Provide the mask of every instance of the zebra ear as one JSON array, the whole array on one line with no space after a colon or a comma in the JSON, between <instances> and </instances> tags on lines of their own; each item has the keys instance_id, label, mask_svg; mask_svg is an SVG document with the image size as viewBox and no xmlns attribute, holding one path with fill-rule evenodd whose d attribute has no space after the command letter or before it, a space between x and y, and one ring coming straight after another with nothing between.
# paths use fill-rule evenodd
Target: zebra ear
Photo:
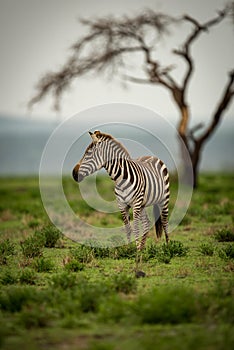
<instances>
[{"instance_id":1,"label":"zebra ear","mask_svg":"<svg viewBox=\"0 0 234 350\"><path fill-rule=\"evenodd\" d=\"M89 132L90 135L94 143L98 143L96 142L100 141L96 135L95 133Z\"/></svg>"}]
</instances>

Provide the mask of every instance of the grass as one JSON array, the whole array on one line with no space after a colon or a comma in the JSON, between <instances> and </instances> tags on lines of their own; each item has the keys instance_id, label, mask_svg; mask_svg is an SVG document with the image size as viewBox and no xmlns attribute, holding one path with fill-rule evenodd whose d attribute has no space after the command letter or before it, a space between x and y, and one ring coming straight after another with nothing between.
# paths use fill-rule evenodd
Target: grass
<instances>
[{"instance_id":1,"label":"grass","mask_svg":"<svg viewBox=\"0 0 234 350\"><path fill-rule=\"evenodd\" d=\"M171 241L167 247L163 239L156 243L154 231L151 230L139 267L145 274L145 278L136 278L135 273L136 249L134 244L121 245L118 237L111 238L113 244L110 249L78 244L63 236L50 222L41 202L37 178L0 178L0 347L13 350L18 348L37 349L114 349L146 349L159 348L163 350L174 349L232 349L234 345L234 245L233 241L234 199L233 175L201 175L199 189L194 192L192 201L186 216L181 224L171 235ZM121 217L118 212L113 214L99 213L85 203L77 189L77 185L69 178L63 178L63 184L65 193L72 208L87 222L95 226L114 227L122 224ZM113 201L113 183L100 175L98 179L98 191L106 200ZM176 183L171 184L172 195L171 208L176 197Z\"/></svg>"}]
</instances>

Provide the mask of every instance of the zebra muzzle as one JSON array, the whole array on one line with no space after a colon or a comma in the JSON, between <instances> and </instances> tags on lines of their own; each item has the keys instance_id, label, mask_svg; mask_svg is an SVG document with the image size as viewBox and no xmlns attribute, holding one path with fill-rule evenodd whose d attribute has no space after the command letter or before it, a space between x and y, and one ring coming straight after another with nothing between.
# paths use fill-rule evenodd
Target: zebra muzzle
<instances>
[{"instance_id":1,"label":"zebra muzzle","mask_svg":"<svg viewBox=\"0 0 234 350\"><path fill-rule=\"evenodd\" d=\"M77 181L78 183L82 181L84 179L84 175L83 175L78 172Z\"/></svg>"},{"instance_id":2,"label":"zebra muzzle","mask_svg":"<svg viewBox=\"0 0 234 350\"><path fill-rule=\"evenodd\" d=\"M78 182L82 181L83 177L79 172L80 164L78 163L74 168L72 173L73 179L77 182Z\"/></svg>"},{"instance_id":3,"label":"zebra muzzle","mask_svg":"<svg viewBox=\"0 0 234 350\"><path fill-rule=\"evenodd\" d=\"M74 167L72 174L73 178L77 183L78 179L78 173Z\"/></svg>"},{"instance_id":4,"label":"zebra muzzle","mask_svg":"<svg viewBox=\"0 0 234 350\"><path fill-rule=\"evenodd\" d=\"M74 180L79 183L80 182L84 179L85 176L83 175L75 169L73 169L73 171L72 175Z\"/></svg>"}]
</instances>

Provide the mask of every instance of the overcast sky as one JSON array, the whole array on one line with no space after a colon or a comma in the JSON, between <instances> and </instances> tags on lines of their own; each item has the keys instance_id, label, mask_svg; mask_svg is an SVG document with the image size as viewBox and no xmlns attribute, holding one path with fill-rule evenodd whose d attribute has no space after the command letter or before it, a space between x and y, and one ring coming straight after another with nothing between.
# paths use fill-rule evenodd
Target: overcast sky
<instances>
[{"instance_id":1,"label":"overcast sky","mask_svg":"<svg viewBox=\"0 0 234 350\"><path fill-rule=\"evenodd\" d=\"M58 69L68 55L68 49L71 45L84 31L77 19L81 17L88 17L108 15L137 14L145 7L175 15L189 13L202 21L211 18L217 9L221 8L226 1L218 0L121 0L116 1L103 0L0 0L0 46L1 50L0 79L0 114L20 116L29 114L26 108L27 101L33 94L33 88L38 79L45 71ZM230 23L224 22L208 34L204 33L199 41L195 43L193 50L196 61L196 73L192 82L189 97L191 103L193 115L200 119L204 116L208 117L214 109L215 103L219 97L227 80L227 72L232 68L234 60L234 30ZM137 104L151 108L173 121L177 119L177 111L166 90L152 86L129 85L128 89L124 89L119 81L107 81L100 78L83 78L73 84L73 88L64 97L59 118L66 118L82 110L98 104L114 102L123 102ZM32 113L32 117L48 117L52 119L57 118L57 114L51 109L53 101L49 98L45 101L34 106ZM227 121L234 117L234 105L233 103L226 116ZM181 29L171 43L175 45L180 39L182 34ZM168 46L164 42L164 49Z\"/></svg>"}]
</instances>

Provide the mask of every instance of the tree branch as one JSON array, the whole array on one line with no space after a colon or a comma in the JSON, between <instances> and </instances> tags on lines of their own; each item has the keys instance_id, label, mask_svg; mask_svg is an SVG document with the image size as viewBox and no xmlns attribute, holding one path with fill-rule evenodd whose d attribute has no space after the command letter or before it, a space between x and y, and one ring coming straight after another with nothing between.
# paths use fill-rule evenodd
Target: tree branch
<instances>
[{"instance_id":1,"label":"tree branch","mask_svg":"<svg viewBox=\"0 0 234 350\"><path fill-rule=\"evenodd\" d=\"M181 110L187 107L186 98L186 93L194 68L194 62L191 53L191 46L200 33L221 22L228 12L228 6L224 10L219 12L217 16L203 24L201 24L195 19L190 16L186 15L179 19L160 13L149 10L137 16L131 17L125 17L121 19L111 17L91 20L82 20L82 24L88 27L89 33L75 42L71 48L72 52L71 56L65 63L63 67L56 72L50 72L44 75L39 81L36 86L36 92L27 105L30 107L41 100L47 95L51 93L55 101L55 108L58 109L62 93L69 88L73 80L89 72L102 73L108 68L112 68L116 72L128 62L128 54L139 53L143 54L144 64L144 73L147 77L145 82L160 85L166 88L171 94L176 104ZM160 39L163 34L168 34L170 26L182 21L189 22L193 27L191 32L184 42L181 50L174 50L174 53L180 56L186 63L187 69L182 80L182 84L179 84L171 74L172 65L168 66L164 66L154 58L155 50L155 46L152 47L149 43ZM129 81L141 83L144 81L138 78L130 77ZM188 120L188 113L186 112L186 117Z\"/></svg>"},{"instance_id":2,"label":"tree branch","mask_svg":"<svg viewBox=\"0 0 234 350\"><path fill-rule=\"evenodd\" d=\"M203 123L199 123L193 127L189 130L189 135L190 139L194 142L196 141L194 134L199 130L204 127L204 124Z\"/></svg>"},{"instance_id":3,"label":"tree branch","mask_svg":"<svg viewBox=\"0 0 234 350\"><path fill-rule=\"evenodd\" d=\"M148 10L140 15L131 18L125 17L122 19L110 18L102 18L91 20L82 20L82 24L88 27L89 33L85 36L73 44L71 48L72 54L63 67L56 72L50 72L44 75L39 81L36 86L36 93L29 102L28 106L30 107L41 100L51 92L55 101L55 108L59 109L59 104L62 93L69 87L74 79L89 72L94 72L98 73L103 72L106 68L111 67L117 71L120 67L125 65L129 53L140 52L144 55L144 59L147 67L145 71L150 78L154 77L154 82L161 84L170 89L173 81L168 72L166 67L162 67L155 61L151 57L151 50L153 50L146 42L147 37L150 33L151 40L153 35L159 39L162 34L167 34L169 26L177 21L174 18L167 15Z\"/></svg>"},{"instance_id":4,"label":"tree branch","mask_svg":"<svg viewBox=\"0 0 234 350\"><path fill-rule=\"evenodd\" d=\"M141 84L152 84L152 81L150 79L146 79L135 77L129 75L125 75L125 74L121 76L125 79L123 80L126 80L134 83Z\"/></svg>"},{"instance_id":5,"label":"tree branch","mask_svg":"<svg viewBox=\"0 0 234 350\"><path fill-rule=\"evenodd\" d=\"M220 102L219 102L211 122L207 129L197 140L200 144L202 144L212 135L219 123L221 118L225 111L228 107L232 100L234 96L234 70L229 73L229 78L225 88L222 96Z\"/></svg>"},{"instance_id":6,"label":"tree branch","mask_svg":"<svg viewBox=\"0 0 234 350\"><path fill-rule=\"evenodd\" d=\"M187 69L185 73L184 77L182 81L181 88L183 92L183 98L185 101L186 97L185 97L190 79L191 81L192 74L194 70L194 61L191 54L191 47L194 42L202 32L206 31L213 26L218 24L226 17L229 12L229 7L227 6L224 10L219 12L217 16L206 22L201 24L194 18L188 15L184 15L181 20L188 22L192 24L194 28L193 29L185 41L182 45L182 49L180 50L174 49L173 53L183 58L187 66Z\"/></svg>"},{"instance_id":7,"label":"tree branch","mask_svg":"<svg viewBox=\"0 0 234 350\"><path fill-rule=\"evenodd\" d=\"M29 101L28 106L30 108L36 103L42 100L48 93L52 93L54 97L55 101L54 106L55 110L59 110L60 106L60 99L63 92L68 89L74 79L85 74L86 73L94 70L98 73L102 72L110 64L114 64L114 59L119 56L123 54L135 52L142 52L142 46L136 46L134 47L123 47L111 50L105 52L101 55L93 54L86 58L81 58L77 61L76 57L72 56L68 60L60 71L56 72L51 72L44 75L39 81L36 86L38 93L34 95L32 99Z\"/></svg>"}]
</instances>

